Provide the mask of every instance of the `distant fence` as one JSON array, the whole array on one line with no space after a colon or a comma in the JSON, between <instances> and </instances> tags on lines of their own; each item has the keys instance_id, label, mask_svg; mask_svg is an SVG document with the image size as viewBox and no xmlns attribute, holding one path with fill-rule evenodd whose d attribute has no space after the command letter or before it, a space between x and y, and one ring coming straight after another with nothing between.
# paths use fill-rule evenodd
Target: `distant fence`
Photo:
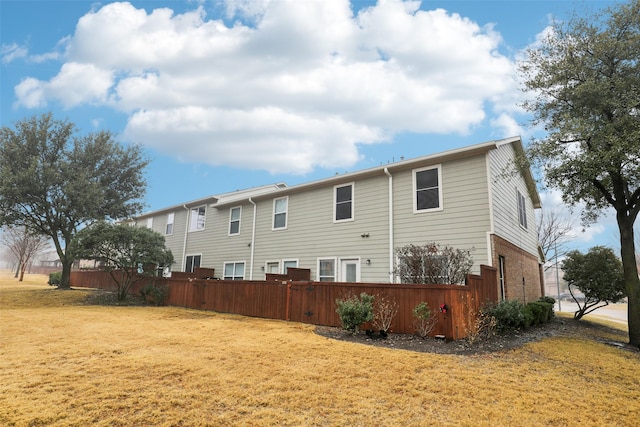
<instances>
[{"instance_id":1,"label":"distant fence","mask_svg":"<svg viewBox=\"0 0 640 427\"><path fill-rule=\"evenodd\" d=\"M336 299L341 299L364 292L396 302L400 308L391 325L391 332L402 333L414 333L412 309L421 302L427 302L432 311L437 314L437 323L431 335L442 335L449 339L461 339L467 337L467 329L475 320L477 311L486 303L498 301L496 268L481 265L481 275L468 275L465 286L455 285L431 285L325 282L281 280L259 281L235 281L186 278L144 278L134 285L131 292L135 294L149 283L166 284L169 290L167 305L198 309L329 326L340 326L340 319L336 312ZM116 286L107 272L98 271L72 271L71 276L71 286L115 290ZM440 311L441 305L446 305L446 311Z\"/></svg>"}]
</instances>

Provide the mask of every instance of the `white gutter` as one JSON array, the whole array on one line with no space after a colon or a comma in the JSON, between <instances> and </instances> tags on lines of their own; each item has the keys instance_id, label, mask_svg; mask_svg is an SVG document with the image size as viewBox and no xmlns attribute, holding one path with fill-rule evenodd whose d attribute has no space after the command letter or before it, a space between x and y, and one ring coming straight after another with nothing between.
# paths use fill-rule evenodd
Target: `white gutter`
<instances>
[{"instance_id":1,"label":"white gutter","mask_svg":"<svg viewBox=\"0 0 640 427\"><path fill-rule=\"evenodd\" d=\"M249 280L253 280L253 266L254 262L255 244L256 221L257 215L257 206L250 196L248 200L253 206L253 222L252 229L251 246L250 265L249 276Z\"/></svg>"},{"instance_id":2,"label":"white gutter","mask_svg":"<svg viewBox=\"0 0 640 427\"><path fill-rule=\"evenodd\" d=\"M389 194L389 283L394 283L394 241L394 229L393 222L394 218L393 213L393 178L387 167L384 167L384 173L388 176L389 188L388 192Z\"/></svg>"},{"instance_id":3,"label":"white gutter","mask_svg":"<svg viewBox=\"0 0 640 427\"><path fill-rule=\"evenodd\" d=\"M182 269L186 264L186 256L187 236L188 234L190 217L189 212L189 208L185 205L181 206L186 210L187 210L187 217L185 230L183 244L182 261L183 259L182 264L179 269ZM184 271L185 270L180 270L180 271Z\"/></svg>"}]
</instances>

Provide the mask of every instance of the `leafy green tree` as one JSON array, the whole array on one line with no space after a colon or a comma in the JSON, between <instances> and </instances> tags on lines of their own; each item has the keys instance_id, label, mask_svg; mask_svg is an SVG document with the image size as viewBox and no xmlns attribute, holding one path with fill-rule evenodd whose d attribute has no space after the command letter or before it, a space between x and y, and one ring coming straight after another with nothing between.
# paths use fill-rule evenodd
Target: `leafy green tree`
<instances>
[{"instance_id":1,"label":"leafy green tree","mask_svg":"<svg viewBox=\"0 0 640 427\"><path fill-rule=\"evenodd\" d=\"M576 17L565 23L557 23L540 45L529 50L520 68L524 78L526 89L535 95L525 106L534 115L533 124L545 126L546 136L531 143L528 150L529 158L541 167L547 185L561 190L564 201L570 205L584 202L583 221L587 223L594 221L605 208L614 208L620 235L620 243L626 290L629 300L628 310L629 340L632 345L640 346L640 288L634 242L634 226L640 206L640 0L633 0L627 3L620 3L594 16Z\"/></svg>"},{"instance_id":2,"label":"leafy green tree","mask_svg":"<svg viewBox=\"0 0 640 427\"><path fill-rule=\"evenodd\" d=\"M114 141L112 134L106 131L75 137L75 127L70 122L55 120L50 113L16 122L15 129L4 127L0 130L0 224L26 228L51 238L63 267L60 288L69 288L70 270L75 258L74 254L69 250L71 241L79 229L98 220L109 219L121 219L139 212L143 207L141 200L146 190L144 169L148 163L138 146L125 147Z\"/></svg>"},{"instance_id":3,"label":"leafy green tree","mask_svg":"<svg viewBox=\"0 0 640 427\"><path fill-rule=\"evenodd\" d=\"M164 236L148 228L132 226L125 224L113 224L101 221L78 232L73 242L74 252L80 258L99 261L102 269L109 272L118 287L117 296L119 301L125 300L133 284L145 277L157 275L158 268L171 265L174 259L170 250L166 248Z\"/></svg>"},{"instance_id":4,"label":"leafy green tree","mask_svg":"<svg viewBox=\"0 0 640 427\"><path fill-rule=\"evenodd\" d=\"M585 315L597 309L619 301L626 296L622 264L611 248L599 246L591 248L585 255L578 251L570 251L562 263L564 278L568 285L569 291L580 308L574 313L574 319L580 319ZM576 288L584 293L585 297L583 304L573 295Z\"/></svg>"}]
</instances>

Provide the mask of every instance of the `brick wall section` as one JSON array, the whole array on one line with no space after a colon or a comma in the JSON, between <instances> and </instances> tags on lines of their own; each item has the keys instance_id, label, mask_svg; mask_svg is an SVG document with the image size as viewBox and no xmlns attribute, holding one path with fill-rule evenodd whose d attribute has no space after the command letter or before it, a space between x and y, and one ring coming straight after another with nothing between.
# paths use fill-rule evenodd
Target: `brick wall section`
<instances>
[{"instance_id":1,"label":"brick wall section","mask_svg":"<svg viewBox=\"0 0 640 427\"><path fill-rule=\"evenodd\" d=\"M492 235L492 257L493 265L499 267L499 256L504 257L505 293L505 299L510 300L518 300L523 303L531 302L540 298L543 294L543 278L537 257L527 252L505 240L495 235Z\"/></svg>"}]
</instances>

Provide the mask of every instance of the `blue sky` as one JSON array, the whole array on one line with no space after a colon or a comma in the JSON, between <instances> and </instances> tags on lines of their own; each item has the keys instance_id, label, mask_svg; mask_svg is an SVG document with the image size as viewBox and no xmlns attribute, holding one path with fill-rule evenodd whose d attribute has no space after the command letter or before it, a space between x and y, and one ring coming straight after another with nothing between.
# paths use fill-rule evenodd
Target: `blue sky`
<instances>
[{"instance_id":1,"label":"blue sky","mask_svg":"<svg viewBox=\"0 0 640 427\"><path fill-rule=\"evenodd\" d=\"M126 2L0 0L1 54L1 125L12 126L15 121L49 111L76 124L80 134L100 129L111 129L124 144L140 143L152 161L148 170L147 208L153 210L210 195L277 182L292 185L385 163L520 134L525 143L534 133L519 105L523 98L515 69L516 58L542 34L553 19L566 20L574 11L580 13L613 5L615 1L403 1L291 0L138 1ZM597 244L616 245L614 221L610 214L584 232L576 220L576 247L588 247ZM555 208L560 196L552 191L540 191L546 208Z\"/></svg>"}]
</instances>

